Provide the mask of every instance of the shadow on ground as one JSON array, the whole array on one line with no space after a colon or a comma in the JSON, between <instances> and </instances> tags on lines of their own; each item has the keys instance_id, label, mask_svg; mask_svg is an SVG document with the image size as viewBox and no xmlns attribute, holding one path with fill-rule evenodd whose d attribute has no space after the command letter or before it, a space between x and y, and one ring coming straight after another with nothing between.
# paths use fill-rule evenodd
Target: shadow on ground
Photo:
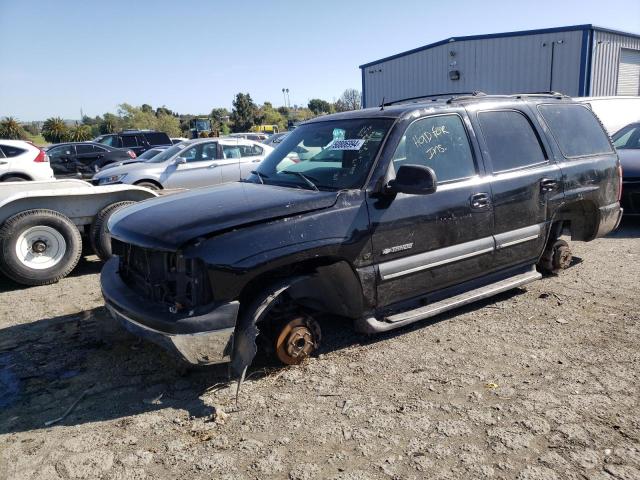
<instances>
[{"instance_id":1,"label":"shadow on ground","mask_svg":"<svg viewBox=\"0 0 640 480\"><path fill-rule=\"evenodd\" d=\"M95 255L88 257L83 257L82 256L76 268L67 276L71 278L91 274L95 274L100 272L104 263L98 259ZM17 283L5 276L0 271L0 293L18 290L25 290L31 288L30 286L22 285Z\"/></svg>"}]
</instances>

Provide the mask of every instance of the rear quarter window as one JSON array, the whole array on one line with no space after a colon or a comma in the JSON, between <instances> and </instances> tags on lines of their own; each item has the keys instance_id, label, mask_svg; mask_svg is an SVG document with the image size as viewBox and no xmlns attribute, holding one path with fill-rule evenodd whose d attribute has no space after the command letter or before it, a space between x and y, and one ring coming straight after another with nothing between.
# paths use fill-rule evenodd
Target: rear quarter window
<instances>
[{"instance_id":1,"label":"rear quarter window","mask_svg":"<svg viewBox=\"0 0 640 480\"><path fill-rule=\"evenodd\" d=\"M614 153L608 138L600 123L590 109L582 105L572 104L543 104L538 106L539 111L547 124L563 155L568 158Z\"/></svg>"},{"instance_id":2,"label":"rear quarter window","mask_svg":"<svg viewBox=\"0 0 640 480\"><path fill-rule=\"evenodd\" d=\"M22 149L14 146L6 145L0 145L0 148L3 152L5 157L6 157L10 158L15 157L27 151L25 150L27 149Z\"/></svg>"},{"instance_id":3,"label":"rear quarter window","mask_svg":"<svg viewBox=\"0 0 640 480\"><path fill-rule=\"evenodd\" d=\"M144 132L143 135L147 142L151 145L171 145L172 143L169 137L166 133L160 132Z\"/></svg>"}]
</instances>

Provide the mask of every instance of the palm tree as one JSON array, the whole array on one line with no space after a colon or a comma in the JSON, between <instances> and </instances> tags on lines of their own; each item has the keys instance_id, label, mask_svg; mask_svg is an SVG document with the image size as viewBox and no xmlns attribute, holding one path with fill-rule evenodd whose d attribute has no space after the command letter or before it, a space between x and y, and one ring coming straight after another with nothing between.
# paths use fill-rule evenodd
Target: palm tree
<instances>
[{"instance_id":1,"label":"palm tree","mask_svg":"<svg viewBox=\"0 0 640 480\"><path fill-rule=\"evenodd\" d=\"M27 137L26 132L17 120L13 117L5 117L0 123L0 138L15 140L26 139Z\"/></svg>"},{"instance_id":2,"label":"palm tree","mask_svg":"<svg viewBox=\"0 0 640 480\"><path fill-rule=\"evenodd\" d=\"M59 117L51 117L46 120L43 125L42 130L42 134L46 141L53 143L58 143L64 141L66 134L67 136L68 129L64 121Z\"/></svg>"},{"instance_id":3,"label":"palm tree","mask_svg":"<svg viewBox=\"0 0 640 480\"><path fill-rule=\"evenodd\" d=\"M65 135L64 138L65 141L78 142L86 141L91 139L92 135L91 128L87 125L77 125L70 128Z\"/></svg>"}]
</instances>

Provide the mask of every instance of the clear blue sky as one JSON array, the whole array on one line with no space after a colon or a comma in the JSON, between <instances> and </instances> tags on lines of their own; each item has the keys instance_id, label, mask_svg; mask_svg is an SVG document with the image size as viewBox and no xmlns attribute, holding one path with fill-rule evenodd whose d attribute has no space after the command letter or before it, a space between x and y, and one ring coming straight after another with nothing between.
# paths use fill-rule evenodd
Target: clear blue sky
<instances>
[{"instance_id":1,"label":"clear blue sky","mask_svg":"<svg viewBox=\"0 0 640 480\"><path fill-rule=\"evenodd\" d=\"M291 104L306 104L310 98L335 99L348 87L361 89L360 64L449 37L589 23L630 32L640 32L640 0L578 1L456 1L380 0L264 1L236 0L232 2L213 1L115 0L0 0L0 116L13 115L22 121L39 120L51 116L78 118L80 109L92 116L115 110L118 103L164 105L180 113L204 113L217 106L230 107L235 92L249 92L257 103L271 101L275 106L283 105L282 87L290 88Z\"/></svg>"}]
</instances>

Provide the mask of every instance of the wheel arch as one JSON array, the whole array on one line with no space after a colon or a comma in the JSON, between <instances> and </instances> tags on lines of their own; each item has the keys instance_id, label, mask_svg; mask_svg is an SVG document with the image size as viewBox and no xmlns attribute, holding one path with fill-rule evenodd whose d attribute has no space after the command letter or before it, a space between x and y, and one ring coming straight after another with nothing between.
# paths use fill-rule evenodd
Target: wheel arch
<instances>
[{"instance_id":1,"label":"wheel arch","mask_svg":"<svg viewBox=\"0 0 640 480\"><path fill-rule=\"evenodd\" d=\"M133 185L141 186L139 185L142 183L148 183L156 185L158 189L163 190L164 188L162 184L158 181L153 179L140 179L133 183Z\"/></svg>"},{"instance_id":2,"label":"wheel arch","mask_svg":"<svg viewBox=\"0 0 640 480\"><path fill-rule=\"evenodd\" d=\"M15 177L21 178L27 181L31 181L34 179L33 178L26 174L21 172L17 172L13 173L9 172L0 176L0 182L4 181L8 178Z\"/></svg>"},{"instance_id":3,"label":"wheel arch","mask_svg":"<svg viewBox=\"0 0 640 480\"><path fill-rule=\"evenodd\" d=\"M564 228L569 231L572 240L583 241L588 241L592 240L596 237L598 230L600 215L598 207L593 201L584 199L578 200L562 205L555 213L552 220L552 225L561 222L562 226L560 234Z\"/></svg>"}]
</instances>

